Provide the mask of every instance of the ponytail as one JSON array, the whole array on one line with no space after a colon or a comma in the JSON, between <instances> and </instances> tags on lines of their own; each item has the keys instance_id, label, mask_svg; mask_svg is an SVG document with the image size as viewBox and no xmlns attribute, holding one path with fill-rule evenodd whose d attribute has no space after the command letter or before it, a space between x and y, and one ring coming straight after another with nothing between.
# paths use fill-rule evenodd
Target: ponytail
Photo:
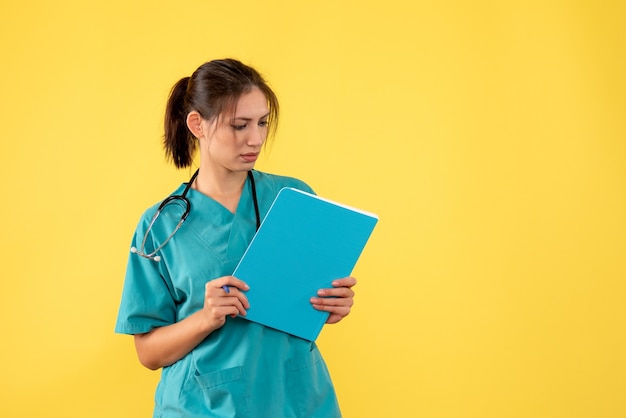
<instances>
[{"instance_id":1,"label":"ponytail","mask_svg":"<svg viewBox=\"0 0 626 418\"><path fill-rule=\"evenodd\" d=\"M166 156L178 168L183 168L191 165L196 145L193 136L186 126L187 108L185 99L189 77L185 77L176 83L172 89L166 106L164 126L164 140L163 140Z\"/></svg>"},{"instance_id":2,"label":"ponytail","mask_svg":"<svg viewBox=\"0 0 626 418\"><path fill-rule=\"evenodd\" d=\"M186 77L177 82L171 91L166 108L164 126L164 146L167 159L173 162L177 168L183 168L191 166L197 142L187 126L186 120L190 111L197 111L204 120L212 120L224 112L230 110L235 111L237 102L242 95L251 91L253 87L259 88L265 96L268 102L270 114L268 120L270 128L270 137L275 131L278 120L278 99L261 75L254 69L234 59L225 59L207 62L197 68L191 77Z\"/></svg>"}]
</instances>

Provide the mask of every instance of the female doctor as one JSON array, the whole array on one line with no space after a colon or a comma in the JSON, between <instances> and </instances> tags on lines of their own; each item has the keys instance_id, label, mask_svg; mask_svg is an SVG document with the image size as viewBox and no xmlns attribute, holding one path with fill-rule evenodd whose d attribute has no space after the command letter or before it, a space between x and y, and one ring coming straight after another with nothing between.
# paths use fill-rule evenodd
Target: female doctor
<instances>
[{"instance_id":1,"label":"female doctor","mask_svg":"<svg viewBox=\"0 0 626 418\"><path fill-rule=\"evenodd\" d=\"M151 369L163 368L155 398L154 417L313 417L328 418L341 416L329 373L315 343L242 319L250 305L246 297L247 284L231 275L279 190L285 186L312 192L308 185L296 179L252 170L269 132L274 132L278 118L278 99L256 70L232 58L204 63L189 77L183 78L173 87L166 108L164 141L166 154L178 168L191 166L195 151L199 152L200 167L189 182L178 187L166 201L147 210L141 218L134 235L115 332L133 335L139 362ZM349 314L353 302L355 278L336 278L329 289L321 289L310 299L313 308L331 313L326 323L337 323ZM186 209L189 215L181 226Z\"/></svg>"}]
</instances>

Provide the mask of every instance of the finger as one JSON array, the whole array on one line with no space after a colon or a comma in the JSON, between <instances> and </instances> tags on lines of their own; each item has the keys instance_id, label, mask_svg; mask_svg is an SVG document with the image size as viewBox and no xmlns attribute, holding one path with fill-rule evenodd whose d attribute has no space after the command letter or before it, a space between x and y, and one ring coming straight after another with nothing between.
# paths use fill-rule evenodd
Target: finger
<instances>
[{"instance_id":1,"label":"finger","mask_svg":"<svg viewBox=\"0 0 626 418\"><path fill-rule=\"evenodd\" d=\"M347 298L354 297L355 293L351 288L347 287L337 287L339 288L321 289L318 290L317 295L321 297L326 297Z\"/></svg>"},{"instance_id":2,"label":"finger","mask_svg":"<svg viewBox=\"0 0 626 418\"><path fill-rule=\"evenodd\" d=\"M317 310L326 312L343 317L348 315L352 309L348 306L333 306L318 304L312 304L313 307Z\"/></svg>"},{"instance_id":3,"label":"finger","mask_svg":"<svg viewBox=\"0 0 626 418\"><path fill-rule=\"evenodd\" d=\"M327 324L335 324L342 320L348 314L344 315L343 315L331 313L326 321Z\"/></svg>"},{"instance_id":4,"label":"finger","mask_svg":"<svg viewBox=\"0 0 626 418\"><path fill-rule=\"evenodd\" d=\"M215 317L219 318L223 318L227 316L233 317L233 318L242 313L237 310L237 308L231 305L229 306L224 306L217 308L216 307L213 311Z\"/></svg>"},{"instance_id":5,"label":"finger","mask_svg":"<svg viewBox=\"0 0 626 418\"><path fill-rule=\"evenodd\" d=\"M220 296L216 297L208 297L205 303L211 310L215 311L227 309L231 310L229 313L239 314L245 317L247 306L247 299L244 303L237 297L233 296L223 297Z\"/></svg>"},{"instance_id":6,"label":"finger","mask_svg":"<svg viewBox=\"0 0 626 418\"><path fill-rule=\"evenodd\" d=\"M350 288L356 285L358 283L357 282L356 278L352 277L344 277L346 278L342 278L334 280L333 279L332 286L336 288L339 287L346 287Z\"/></svg>"},{"instance_id":7,"label":"finger","mask_svg":"<svg viewBox=\"0 0 626 418\"><path fill-rule=\"evenodd\" d=\"M314 297L310 299L310 303L314 305L330 307L349 307L353 306L354 302L353 298L322 298Z\"/></svg>"},{"instance_id":8,"label":"finger","mask_svg":"<svg viewBox=\"0 0 626 418\"><path fill-rule=\"evenodd\" d=\"M205 286L205 297L210 297L214 298L221 297L236 297L247 310L249 307L249 303L247 298L244 292L235 286L225 285L221 285L219 284L225 282L221 279L217 279L207 283ZM238 281L242 283L244 282Z\"/></svg>"},{"instance_id":9,"label":"finger","mask_svg":"<svg viewBox=\"0 0 626 418\"><path fill-rule=\"evenodd\" d=\"M249 290L249 286L243 281L233 276L225 276L214 280L210 282L217 287L223 288L226 285L229 289L234 287L242 291L246 291Z\"/></svg>"},{"instance_id":10,"label":"finger","mask_svg":"<svg viewBox=\"0 0 626 418\"><path fill-rule=\"evenodd\" d=\"M219 297L227 299L232 297L237 299L242 305L245 309L249 309L249 303L247 297L244 292L235 287L227 287L228 291L224 287L218 288L212 288L211 294L215 297Z\"/></svg>"},{"instance_id":11,"label":"finger","mask_svg":"<svg viewBox=\"0 0 626 418\"><path fill-rule=\"evenodd\" d=\"M250 308L246 295L238 289L234 287L230 288L227 294L224 289L220 287L215 287L214 283L210 282L206 284L205 291L205 304L213 307L224 306L235 306L242 315L245 315L245 310Z\"/></svg>"}]
</instances>

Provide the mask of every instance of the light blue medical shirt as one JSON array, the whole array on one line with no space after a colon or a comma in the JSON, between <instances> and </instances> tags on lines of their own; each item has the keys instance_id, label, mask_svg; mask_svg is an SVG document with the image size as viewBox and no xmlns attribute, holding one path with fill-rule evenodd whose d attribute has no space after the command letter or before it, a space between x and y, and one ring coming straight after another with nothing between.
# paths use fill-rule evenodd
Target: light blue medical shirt
<instances>
[{"instance_id":1,"label":"light blue medical shirt","mask_svg":"<svg viewBox=\"0 0 626 418\"><path fill-rule=\"evenodd\" d=\"M227 318L225 325L212 333L188 355L172 365L164 368L156 391L154 417L246 417L273 418L286 417L329 418L341 416L329 373L315 343L239 318ZM231 275L256 231L256 221L250 184L247 179L235 214L205 195L190 188L187 196L191 204L190 214L181 228L160 252L162 261L158 262L130 253L115 332L127 334L145 333L156 327L165 326L180 321L203 307L205 283L220 276ZM262 220L281 187L291 187L312 192L306 184L296 179L254 171L258 203ZM148 236L144 251L149 253L167 238L180 218L182 207L170 205L161 214ZM158 204L144 213L135 232L132 245L139 248ZM182 194L184 183L173 194Z\"/></svg>"}]
</instances>

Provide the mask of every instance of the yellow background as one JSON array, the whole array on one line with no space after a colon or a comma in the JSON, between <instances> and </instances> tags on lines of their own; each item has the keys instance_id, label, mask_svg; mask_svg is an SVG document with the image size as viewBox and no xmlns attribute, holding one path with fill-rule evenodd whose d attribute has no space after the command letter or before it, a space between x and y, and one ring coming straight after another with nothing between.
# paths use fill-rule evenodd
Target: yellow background
<instances>
[{"instance_id":1,"label":"yellow background","mask_svg":"<svg viewBox=\"0 0 626 418\"><path fill-rule=\"evenodd\" d=\"M380 214L380 222L353 275L360 279L354 311L344 323L325 328L319 342L331 369L345 417L626 417L626 261L626 8L623 1L307 1L40 1L3 1L0 5L1 258L0 312L2 320L0 408L1 417L150 417L157 374L139 366L130 337L113 334L130 237L141 212L188 178L189 170L177 171L165 163L160 144L163 107L170 86L208 59L233 56L264 72L279 95L283 109L278 137L256 168L305 179L321 195Z\"/></svg>"}]
</instances>

